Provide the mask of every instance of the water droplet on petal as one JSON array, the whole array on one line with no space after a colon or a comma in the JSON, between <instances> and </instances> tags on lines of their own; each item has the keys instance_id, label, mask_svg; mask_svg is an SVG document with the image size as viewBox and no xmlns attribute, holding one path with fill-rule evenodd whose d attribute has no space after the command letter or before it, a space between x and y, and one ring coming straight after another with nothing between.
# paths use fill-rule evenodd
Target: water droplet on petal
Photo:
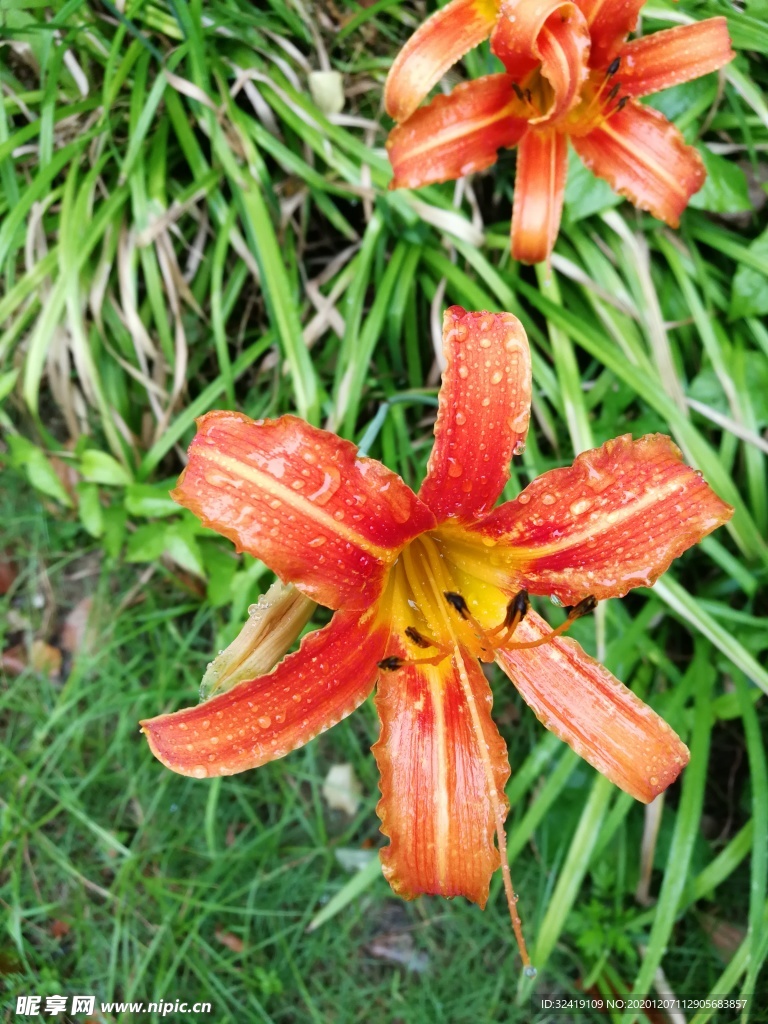
<instances>
[{"instance_id":1,"label":"water droplet on petal","mask_svg":"<svg viewBox=\"0 0 768 1024\"><path fill-rule=\"evenodd\" d=\"M448 467L448 476L454 478L460 478L463 472L463 468L461 464L455 461L451 461Z\"/></svg>"},{"instance_id":2,"label":"water droplet on petal","mask_svg":"<svg viewBox=\"0 0 768 1024\"><path fill-rule=\"evenodd\" d=\"M271 724L271 718L265 715L258 718L257 723L261 729L268 729Z\"/></svg>"},{"instance_id":3,"label":"water droplet on petal","mask_svg":"<svg viewBox=\"0 0 768 1024\"><path fill-rule=\"evenodd\" d=\"M592 507L593 503L593 499L584 498L572 503L570 506L570 512L574 515L578 515L582 514Z\"/></svg>"},{"instance_id":4,"label":"water droplet on petal","mask_svg":"<svg viewBox=\"0 0 768 1024\"><path fill-rule=\"evenodd\" d=\"M455 326L453 334L454 340L458 343L465 341L468 335L468 326L463 323L459 323Z\"/></svg>"},{"instance_id":5,"label":"water droplet on petal","mask_svg":"<svg viewBox=\"0 0 768 1024\"><path fill-rule=\"evenodd\" d=\"M468 369L465 365L459 366L458 374L461 379L466 379L470 373Z\"/></svg>"},{"instance_id":6,"label":"water droplet on petal","mask_svg":"<svg viewBox=\"0 0 768 1024\"><path fill-rule=\"evenodd\" d=\"M555 503L556 499L551 493L546 493L542 495L541 501L545 505L551 505Z\"/></svg>"},{"instance_id":7,"label":"water droplet on petal","mask_svg":"<svg viewBox=\"0 0 768 1024\"><path fill-rule=\"evenodd\" d=\"M500 383L503 378L503 373L498 370L493 373L491 377L491 384L495 385Z\"/></svg>"},{"instance_id":8,"label":"water droplet on petal","mask_svg":"<svg viewBox=\"0 0 768 1024\"><path fill-rule=\"evenodd\" d=\"M208 777L208 771L206 767L201 764L197 764L193 769L192 773L194 778L202 779Z\"/></svg>"},{"instance_id":9,"label":"water droplet on petal","mask_svg":"<svg viewBox=\"0 0 768 1024\"><path fill-rule=\"evenodd\" d=\"M318 535L309 541L309 547L320 547L326 543L327 539L324 535Z\"/></svg>"},{"instance_id":10,"label":"water droplet on petal","mask_svg":"<svg viewBox=\"0 0 768 1024\"><path fill-rule=\"evenodd\" d=\"M528 504L530 501L530 495L524 492L518 496L518 500L519 504L524 505Z\"/></svg>"},{"instance_id":11,"label":"water droplet on petal","mask_svg":"<svg viewBox=\"0 0 768 1024\"><path fill-rule=\"evenodd\" d=\"M455 417L455 421L457 425L461 426L466 423L466 415L461 411L457 411Z\"/></svg>"}]
</instances>

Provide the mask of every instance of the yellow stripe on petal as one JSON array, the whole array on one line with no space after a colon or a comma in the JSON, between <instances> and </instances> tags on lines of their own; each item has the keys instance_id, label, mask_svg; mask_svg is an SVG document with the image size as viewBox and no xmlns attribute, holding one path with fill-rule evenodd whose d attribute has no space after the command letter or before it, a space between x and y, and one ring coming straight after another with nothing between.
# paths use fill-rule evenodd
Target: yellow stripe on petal
<instances>
[{"instance_id":1,"label":"yellow stripe on petal","mask_svg":"<svg viewBox=\"0 0 768 1024\"><path fill-rule=\"evenodd\" d=\"M449 180L484 169L496 161L498 149L515 146L526 130L527 122L520 114L520 102L514 94L509 76L501 74L488 76L457 86L449 96L438 96L426 106L416 111L408 120L394 128L387 141L387 150L395 174L390 188L416 188L427 184Z\"/></svg>"},{"instance_id":2,"label":"yellow stripe on petal","mask_svg":"<svg viewBox=\"0 0 768 1024\"><path fill-rule=\"evenodd\" d=\"M699 77L717 70L727 64L735 55L732 49L726 19L719 17L692 24L679 26L634 40L622 48L616 79L620 81L622 95L641 97Z\"/></svg>"},{"instance_id":3,"label":"yellow stripe on petal","mask_svg":"<svg viewBox=\"0 0 768 1024\"><path fill-rule=\"evenodd\" d=\"M489 36L497 16L497 0L454 0L438 11L422 24L395 58L388 76L385 88L385 106L388 114L396 121L401 122L408 118L449 68L470 50Z\"/></svg>"},{"instance_id":4,"label":"yellow stripe on petal","mask_svg":"<svg viewBox=\"0 0 768 1024\"><path fill-rule=\"evenodd\" d=\"M451 656L437 666L408 665L394 672L382 672L377 689L376 705L382 724L382 734L373 749L381 774L381 798L377 810L390 844L380 852L385 875L397 894L409 899L421 894L462 895L484 907L492 873L499 865L499 853L492 839L497 828L497 808L502 819L508 810L504 790L509 771L505 745L490 717L491 694L487 681L474 658L460 654L463 677ZM493 792L489 792L486 761L490 764ZM474 718L479 716L479 736Z\"/></svg>"},{"instance_id":5,"label":"yellow stripe on petal","mask_svg":"<svg viewBox=\"0 0 768 1024\"><path fill-rule=\"evenodd\" d=\"M531 130L524 137L519 147L513 206L511 245L513 258L526 263L537 263L548 259L558 236L564 198L567 169L567 136L553 129Z\"/></svg>"},{"instance_id":6,"label":"yellow stripe on petal","mask_svg":"<svg viewBox=\"0 0 768 1024\"><path fill-rule=\"evenodd\" d=\"M688 749L666 722L600 664L590 657L571 639L558 639L531 650L499 650L496 659L542 724L570 746L578 754L620 788L646 804L673 783L690 759ZM530 642L548 635L552 629L531 609L515 633L514 642Z\"/></svg>"},{"instance_id":7,"label":"yellow stripe on petal","mask_svg":"<svg viewBox=\"0 0 768 1024\"><path fill-rule=\"evenodd\" d=\"M356 446L291 416L255 422L237 413L215 412L202 417L189 452L189 462L172 496L209 526L233 541L240 548L262 559L285 582L293 582L304 594L329 607L366 607L380 594L389 567L404 544L434 524L434 517L399 477L374 460L358 457Z\"/></svg>"},{"instance_id":8,"label":"yellow stripe on petal","mask_svg":"<svg viewBox=\"0 0 768 1024\"><path fill-rule=\"evenodd\" d=\"M582 161L595 175L607 181L615 191L629 199L637 207L649 212L673 227L678 227L680 216L694 193L702 187L706 174L703 163L696 149L686 144L679 130L658 111L631 101L586 135L571 135L571 141Z\"/></svg>"}]
</instances>

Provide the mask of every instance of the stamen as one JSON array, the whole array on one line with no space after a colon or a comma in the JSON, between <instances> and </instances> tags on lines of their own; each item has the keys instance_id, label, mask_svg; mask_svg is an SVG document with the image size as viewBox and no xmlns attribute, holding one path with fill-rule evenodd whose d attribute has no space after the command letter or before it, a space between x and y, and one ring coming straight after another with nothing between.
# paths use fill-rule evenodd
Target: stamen
<instances>
[{"instance_id":1,"label":"stamen","mask_svg":"<svg viewBox=\"0 0 768 1024\"><path fill-rule=\"evenodd\" d=\"M449 652L442 648L437 655L430 657L415 659L405 659L395 656L390 656L378 662L377 667L384 671L396 671L404 667L416 665L438 665L449 656Z\"/></svg>"},{"instance_id":2,"label":"stamen","mask_svg":"<svg viewBox=\"0 0 768 1024\"><path fill-rule=\"evenodd\" d=\"M606 73L606 77L611 77L616 74L619 69L621 61L620 56L617 56L611 63L608 67Z\"/></svg>"},{"instance_id":3,"label":"stamen","mask_svg":"<svg viewBox=\"0 0 768 1024\"><path fill-rule=\"evenodd\" d=\"M512 88L514 92L517 97L521 102L525 102L525 97L523 91L517 82L512 82Z\"/></svg>"},{"instance_id":4,"label":"stamen","mask_svg":"<svg viewBox=\"0 0 768 1024\"><path fill-rule=\"evenodd\" d=\"M495 636L500 633L505 632L511 635L524 618L529 607L528 591L522 590L510 600L507 606L505 618L501 624L488 632L489 637Z\"/></svg>"},{"instance_id":5,"label":"stamen","mask_svg":"<svg viewBox=\"0 0 768 1024\"><path fill-rule=\"evenodd\" d=\"M618 93L620 88L620 84L618 81L611 89L608 94L607 99L609 103L613 101Z\"/></svg>"},{"instance_id":6,"label":"stamen","mask_svg":"<svg viewBox=\"0 0 768 1024\"><path fill-rule=\"evenodd\" d=\"M506 650L519 650L530 649L545 645L568 630L574 621L594 611L597 605L597 599L591 595L585 598L572 608L564 622L548 634L533 641L517 642L505 642L503 645Z\"/></svg>"},{"instance_id":7,"label":"stamen","mask_svg":"<svg viewBox=\"0 0 768 1024\"><path fill-rule=\"evenodd\" d=\"M394 656L390 656L383 659L376 664L378 668L384 671L396 671L403 667L405 663L404 659Z\"/></svg>"},{"instance_id":8,"label":"stamen","mask_svg":"<svg viewBox=\"0 0 768 1024\"><path fill-rule=\"evenodd\" d=\"M405 633L406 637L419 647L422 648L427 648L431 646L436 647L437 645L432 641L427 639L418 632L412 625L406 628Z\"/></svg>"},{"instance_id":9,"label":"stamen","mask_svg":"<svg viewBox=\"0 0 768 1024\"><path fill-rule=\"evenodd\" d=\"M620 112L628 102L630 98L628 95L624 95L619 101L617 105L616 112Z\"/></svg>"},{"instance_id":10,"label":"stamen","mask_svg":"<svg viewBox=\"0 0 768 1024\"><path fill-rule=\"evenodd\" d=\"M459 614L466 622L472 617L465 600L460 593L455 592L445 591L444 596L448 602Z\"/></svg>"}]
</instances>

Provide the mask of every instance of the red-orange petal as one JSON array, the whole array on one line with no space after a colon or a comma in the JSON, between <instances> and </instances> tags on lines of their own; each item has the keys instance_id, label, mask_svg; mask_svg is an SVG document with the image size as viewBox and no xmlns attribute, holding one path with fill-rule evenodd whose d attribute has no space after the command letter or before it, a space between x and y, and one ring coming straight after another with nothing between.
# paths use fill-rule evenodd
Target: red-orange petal
<instances>
[{"instance_id":1,"label":"red-orange petal","mask_svg":"<svg viewBox=\"0 0 768 1024\"><path fill-rule=\"evenodd\" d=\"M608 65L620 51L622 44L630 32L635 29L640 11L647 0L576 0L588 23L591 37L590 67L595 68L602 68Z\"/></svg>"},{"instance_id":2,"label":"red-orange petal","mask_svg":"<svg viewBox=\"0 0 768 1024\"><path fill-rule=\"evenodd\" d=\"M564 198L567 170L567 137L553 129L532 130L524 136L519 146L515 182L511 236L512 257L526 263L537 263L549 258L558 235Z\"/></svg>"},{"instance_id":3,"label":"red-orange petal","mask_svg":"<svg viewBox=\"0 0 768 1024\"><path fill-rule=\"evenodd\" d=\"M472 521L493 507L508 479L510 458L524 442L528 428L531 394L531 362L526 334L518 319L509 313L468 312L455 305L445 312L443 327L443 343L447 366L443 374L435 430L435 441L419 496L432 511L439 522L451 518Z\"/></svg>"},{"instance_id":4,"label":"red-orange petal","mask_svg":"<svg viewBox=\"0 0 768 1024\"><path fill-rule=\"evenodd\" d=\"M503 821L508 806L503 790L509 774L506 746L491 718L492 692L476 660L462 652L458 660L447 658L438 666L408 666L392 673L382 672L377 688L376 705L382 725L381 736L373 748L380 771L382 798L376 808L382 822L381 831L390 838L390 845L381 851L382 868L394 891L407 899L423 894L462 895L484 907L492 874L501 862L493 838L498 818Z\"/></svg>"},{"instance_id":5,"label":"red-orange petal","mask_svg":"<svg viewBox=\"0 0 768 1024\"><path fill-rule=\"evenodd\" d=\"M568 0L546 0L536 4L523 0L506 0L502 5L491 38L492 51L502 60L509 74L519 81L539 63L543 77L553 86L550 101L546 109L536 110L528 115L533 123L553 120L566 114L579 100L580 88L587 75L587 66L590 50L590 38L587 23L577 4Z\"/></svg>"},{"instance_id":6,"label":"red-orange petal","mask_svg":"<svg viewBox=\"0 0 768 1024\"><path fill-rule=\"evenodd\" d=\"M617 111L586 136L571 136L572 143L583 162L595 175L606 180L616 192L626 197L638 208L645 210L674 227L678 226L680 216L693 194L702 187L706 174L703 162L696 149L686 144L680 131L657 111L630 100L623 109Z\"/></svg>"},{"instance_id":7,"label":"red-orange petal","mask_svg":"<svg viewBox=\"0 0 768 1024\"><path fill-rule=\"evenodd\" d=\"M275 420L254 421L235 412L210 412L198 420L198 431L189 450L189 462L172 496L209 526L264 562L286 582L293 582L304 594L329 607L365 608L379 594L388 569L405 543L434 524L434 517L399 477L374 460L359 457L355 445L288 415Z\"/></svg>"},{"instance_id":8,"label":"red-orange petal","mask_svg":"<svg viewBox=\"0 0 768 1024\"><path fill-rule=\"evenodd\" d=\"M579 455L571 467L552 470L535 479L515 500L503 504L472 531L497 542L507 553L488 551L489 562L506 559L511 570L507 585L558 598L566 605L574 605L590 594L599 599L622 596L635 586L649 586L688 548L728 520L734 511L709 488L700 473L683 464L681 452L668 437L654 433L635 441L627 434Z\"/></svg>"},{"instance_id":9,"label":"red-orange petal","mask_svg":"<svg viewBox=\"0 0 768 1024\"><path fill-rule=\"evenodd\" d=\"M298 651L287 656L272 673L242 683L203 704L141 722L153 754L168 768L180 774L200 778L234 774L285 756L349 715L365 700L372 690L389 635L388 625L382 625L375 607L364 612L337 612L328 626L306 635Z\"/></svg>"},{"instance_id":10,"label":"red-orange petal","mask_svg":"<svg viewBox=\"0 0 768 1024\"><path fill-rule=\"evenodd\" d=\"M385 106L388 114L397 122L407 120L448 69L465 54L489 36L497 15L497 0L453 0L447 5L436 12L418 28L395 58L389 73L385 87Z\"/></svg>"},{"instance_id":11,"label":"red-orange petal","mask_svg":"<svg viewBox=\"0 0 768 1024\"><path fill-rule=\"evenodd\" d=\"M647 803L673 783L690 759L688 749L668 724L601 665L589 656L573 640L557 638L550 643L531 650L498 650L496 659L542 724L611 781L640 801ZM552 632L545 621L531 609L513 636L516 642L533 641Z\"/></svg>"},{"instance_id":12,"label":"red-orange petal","mask_svg":"<svg viewBox=\"0 0 768 1024\"><path fill-rule=\"evenodd\" d=\"M615 79L620 82L620 94L638 97L645 96L715 71L727 64L735 55L732 49L726 19L721 16L696 23L674 27L629 42L620 50L620 66Z\"/></svg>"},{"instance_id":13,"label":"red-orange petal","mask_svg":"<svg viewBox=\"0 0 768 1024\"><path fill-rule=\"evenodd\" d=\"M511 77L502 74L483 77L457 86L449 96L439 96L391 131L387 143L387 149L394 173L390 188L417 188L426 184L449 180L484 169L496 161L498 148L515 146L527 128L527 121L519 115L520 102L513 92Z\"/></svg>"}]
</instances>

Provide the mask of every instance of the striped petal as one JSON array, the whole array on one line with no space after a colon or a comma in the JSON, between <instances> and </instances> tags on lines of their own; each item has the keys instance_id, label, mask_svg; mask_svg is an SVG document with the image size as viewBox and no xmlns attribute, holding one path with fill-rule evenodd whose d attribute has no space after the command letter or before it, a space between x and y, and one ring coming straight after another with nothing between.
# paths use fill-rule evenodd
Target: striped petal
<instances>
[{"instance_id":1,"label":"striped petal","mask_svg":"<svg viewBox=\"0 0 768 1024\"><path fill-rule=\"evenodd\" d=\"M651 213L674 228L678 226L680 216L694 193L702 187L706 174L703 163L696 149L687 145L678 129L657 111L630 100L624 108L615 112L599 126L584 136L571 136L572 144L585 165L597 176L607 181L616 192L626 197L636 206Z\"/></svg>"},{"instance_id":2,"label":"striped petal","mask_svg":"<svg viewBox=\"0 0 768 1024\"><path fill-rule=\"evenodd\" d=\"M443 342L447 365L442 380L435 431L435 442L419 497L431 510L439 522L451 518L470 521L487 512L496 502L509 476L509 460L524 442L528 427L531 393L531 363L526 334L520 322L510 313L468 313L457 305L445 311L443 327Z\"/></svg>"},{"instance_id":3,"label":"striped petal","mask_svg":"<svg viewBox=\"0 0 768 1024\"><path fill-rule=\"evenodd\" d=\"M558 638L550 643L531 650L501 650L497 652L497 661L544 726L569 745L578 754L616 785L643 803L649 802L673 783L690 758L687 748L666 722L572 640ZM516 642L531 642L551 632L545 621L531 609L513 635Z\"/></svg>"},{"instance_id":4,"label":"striped petal","mask_svg":"<svg viewBox=\"0 0 768 1024\"><path fill-rule=\"evenodd\" d=\"M623 47L620 53L620 66L616 78L621 81L621 94L637 97L645 96L716 71L734 58L725 17L717 17L697 23L679 26L634 40Z\"/></svg>"},{"instance_id":5,"label":"striped petal","mask_svg":"<svg viewBox=\"0 0 768 1024\"><path fill-rule=\"evenodd\" d=\"M567 172L567 137L553 129L530 130L519 145L514 194L511 241L513 259L528 263L536 263L548 259L556 241L561 219Z\"/></svg>"},{"instance_id":6,"label":"striped petal","mask_svg":"<svg viewBox=\"0 0 768 1024\"><path fill-rule=\"evenodd\" d=\"M373 608L363 612L337 612L329 625L306 636L297 652L286 657L272 673L242 683L203 704L141 722L153 754L168 768L182 775L200 778L234 774L277 759L300 747L354 711L370 695L378 671L376 663L382 656L390 633Z\"/></svg>"},{"instance_id":7,"label":"striped petal","mask_svg":"<svg viewBox=\"0 0 768 1024\"><path fill-rule=\"evenodd\" d=\"M390 117L399 122L408 118L449 68L470 50L489 36L497 16L497 0L452 0L449 4L439 10L420 26L396 57L388 76L385 88L385 107Z\"/></svg>"},{"instance_id":8,"label":"striped petal","mask_svg":"<svg viewBox=\"0 0 768 1024\"><path fill-rule=\"evenodd\" d=\"M599 69L607 66L619 52L628 34L635 29L640 11L647 0L576 0L588 23L591 39L590 67Z\"/></svg>"},{"instance_id":9,"label":"striped petal","mask_svg":"<svg viewBox=\"0 0 768 1024\"><path fill-rule=\"evenodd\" d=\"M512 81L508 75L500 74L485 77L457 86L449 96L439 96L426 106L416 111L408 120L394 128L387 141L387 150L395 174L389 188L416 188L427 184L454 179L486 168L496 161L498 149L515 146L527 128L527 121L520 114L520 103L512 89Z\"/></svg>"},{"instance_id":10,"label":"striped petal","mask_svg":"<svg viewBox=\"0 0 768 1024\"><path fill-rule=\"evenodd\" d=\"M212 412L198 420L198 431L189 450L189 462L172 497L199 517L203 523L232 540L238 547L262 559L284 582L291 582L313 600L330 607L364 608L379 595L388 569L406 542L435 524L433 516L399 477L374 460L358 457L355 445L288 415L276 420L253 421L237 412Z\"/></svg>"},{"instance_id":11,"label":"striped petal","mask_svg":"<svg viewBox=\"0 0 768 1024\"><path fill-rule=\"evenodd\" d=\"M494 581L505 589L526 589L535 594L552 595L571 606L590 594L598 599L622 596L635 586L650 586L679 555L730 518L734 510L718 498L698 472L683 464L681 452L668 437L656 433L634 441L627 434L579 455L571 467L553 470L537 478L515 499L499 507L479 525L463 534L475 533L498 546L486 551L487 573L494 564L500 572Z\"/></svg>"},{"instance_id":12,"label":"striped petal","mask_svg":"<svg viewBox=\"0 0 768 1024\"><path fill-rule=\"evenodd\" d=\"M490 716L492 699L489 685L476 660L462 652L436 666L410 666L380 675L375 703L382 723L381 736L373 748L380 771L382 796L377 809L382 822L381 830L391 841L381 852L384 873L397 894L409 899L424 893L451 897L462 895L484 907L487 899L490 877L501 861L493 838L498 822L503 820L508 808L503 789L510 773L504 743Z\"/></svg>"},{"instance_id":13,"label":"striped petal","mask_svg":"<svg viewBox=\"0 0 768 1024\"><path fill-rule=\"evenodd\" d=\"M551 88L540 90L531 97L532 111L529 115L531 123L549 121L565 115L579 100L580 88L587 75L587 66L590 50L590 38L586 21L577 4L560 0L545 0L541 3L532 3L528 0L504 0L491 39L491 47L517 82L539 64L542 75Z\"/></svg>"}]
</instances>

